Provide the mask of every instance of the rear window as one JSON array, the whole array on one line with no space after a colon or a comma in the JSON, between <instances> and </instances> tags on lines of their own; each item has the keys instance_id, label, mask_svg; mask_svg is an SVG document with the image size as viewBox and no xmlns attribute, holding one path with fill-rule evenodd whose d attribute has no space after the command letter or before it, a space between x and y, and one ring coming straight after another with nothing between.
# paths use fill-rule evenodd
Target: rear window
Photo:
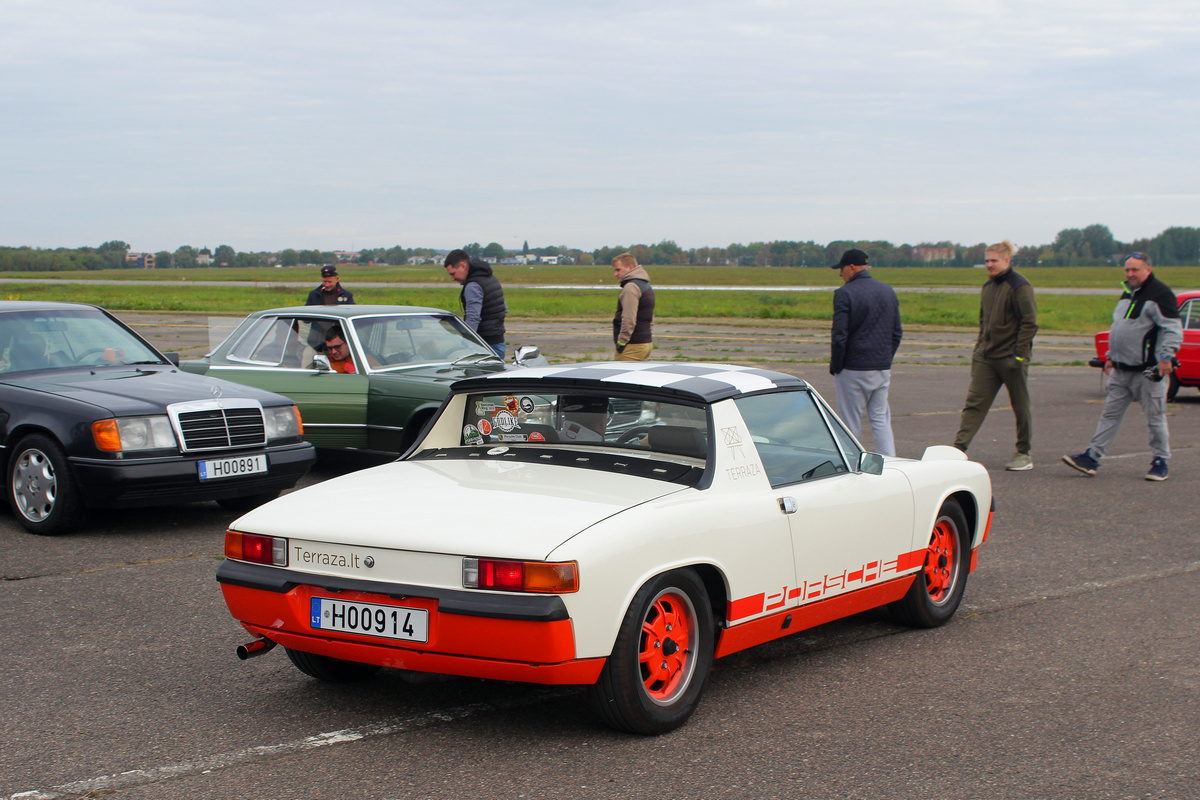
<instances>
[{"instance_id":1,"label":"rear window","mask_svg":"<svg viewBox=\"0 0 1200 800\"><path fill-rule=\"evenodd\" d=\"M584 393L540 394L516 393L512 394L474 394L467 397L460 442L465 447L496 445L529 446L563 446L627 451L659 456L703 460L707 458L709 449L709 427L706 407L656 401L616 394Z\"/></svg>"}]
</instances>

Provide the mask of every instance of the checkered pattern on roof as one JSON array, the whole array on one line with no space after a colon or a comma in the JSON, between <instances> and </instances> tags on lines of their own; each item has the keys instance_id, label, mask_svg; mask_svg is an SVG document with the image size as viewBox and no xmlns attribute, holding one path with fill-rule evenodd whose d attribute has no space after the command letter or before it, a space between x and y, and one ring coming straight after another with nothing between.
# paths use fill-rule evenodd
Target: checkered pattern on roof
<instances>
[{"instance_id":1,"label":"checkered pattern on roof","mask_svg":"<svg viewBox=\"0 0 1200 800\"><path fill-rule=\"evenodd\" d=\"M578 389L583 382L597 382L649 388L663 388L694 395L709 402L743 394L777 388L802 388L807 385L803 380L787 374L745 366L705 363L628 362L599 362L561 365L514 370L460 382L455 388L466 388L462 384L476 384L471 389L490 392L500 390L492 385L494 381L527 383L569 384Z\"/></svg>"}]
</instances>

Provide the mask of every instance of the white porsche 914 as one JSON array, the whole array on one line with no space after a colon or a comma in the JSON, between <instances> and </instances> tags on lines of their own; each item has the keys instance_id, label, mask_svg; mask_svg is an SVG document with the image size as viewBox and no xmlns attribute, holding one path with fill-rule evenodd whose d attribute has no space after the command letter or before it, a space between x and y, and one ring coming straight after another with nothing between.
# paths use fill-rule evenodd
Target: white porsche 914
<instances>
[{"instance_id":1,"label":"white porsche 914","mask_svg":"<svg viewBox=\"0 0 1200 800\"><path fill-rule=\"evenodd\" d=\"M817 392L799 378L762 369L703 363L608 362L541 367L460 380L411 449L396 462L349 474L284 496L235 520L225 538L226 558L216 574L231 614L255 637L237 650L244 659L281 644L300 671L326 681L357 681L382 668L549 684L588 684L591 702L604 722L628 732L657 735L682 725L697 707L713 659L875 607L886 606L898 620L914 626L937 627L954 616L995 509L986 469L950 446L931 446L919 461L865 452Z\"/></svg>"}]
</instances>

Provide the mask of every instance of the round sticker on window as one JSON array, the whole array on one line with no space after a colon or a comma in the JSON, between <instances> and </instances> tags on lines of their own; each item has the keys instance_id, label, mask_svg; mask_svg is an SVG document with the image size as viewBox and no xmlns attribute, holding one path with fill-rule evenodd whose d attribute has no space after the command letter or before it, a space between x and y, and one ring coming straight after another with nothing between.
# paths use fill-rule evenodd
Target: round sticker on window
<instances>
[{"instance_id":1,"label":"round sticker on window","mask_svg":"<svg viewBox=\"0 0 1200 800\"><path fill-rule=\"evenodd\" d=\"M533 399L527 396L521 397L519 402L520 410L525 413L528 414L533 412L535 407Z\"/></svg>"},{"instance_id":2,"label":"round sticker on window","mask_svg":"<svg viewBox=\"0 0 1200 800\"><path fill-rule=\"evenodd\" d=\"M486 436L490 434L492 430L491 423L486 419L481 418L477 424L480 433Z\"/></svg>"},{"instance_id":3,"label":"round sticker on window","mask_svg":"<svg viewBox=\"0 0 1200 800\"><path fill-rule=\"evenodd\" d=\"M511 431L518 427L518 422L516 418L512 413L503 410L496 413L492 421L494 426L505 432Z\"/></svg>"}]
</instances>

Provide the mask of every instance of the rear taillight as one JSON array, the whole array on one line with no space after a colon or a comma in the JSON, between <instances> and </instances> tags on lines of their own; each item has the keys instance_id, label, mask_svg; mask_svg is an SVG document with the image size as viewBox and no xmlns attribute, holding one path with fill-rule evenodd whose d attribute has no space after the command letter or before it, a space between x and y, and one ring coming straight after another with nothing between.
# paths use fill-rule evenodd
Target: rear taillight
<instances>
[{"instance_id":1,"label":"rear taillight","mask_svg":"<svg viewBox=\"0 0 1200 800\"><path fill-rule=\"evenodd\" d=\"M463 587L468 588L521 592L556 593L569 593L578 591L579 581L577 564L573 562L555 562L515 561L491 559L463 558Z\"/></svg>"},{"instance_id":2,"label":"rear taillight","mask_svg":"<svg viewBox=\"0 0 1200 800\"><path fill-rule=\"evenodd\" d=\"M228 558L276 566L287 566L287 538L244 533L228 530L225 539L225 554Z\"/></svg>"}]
</instances>

